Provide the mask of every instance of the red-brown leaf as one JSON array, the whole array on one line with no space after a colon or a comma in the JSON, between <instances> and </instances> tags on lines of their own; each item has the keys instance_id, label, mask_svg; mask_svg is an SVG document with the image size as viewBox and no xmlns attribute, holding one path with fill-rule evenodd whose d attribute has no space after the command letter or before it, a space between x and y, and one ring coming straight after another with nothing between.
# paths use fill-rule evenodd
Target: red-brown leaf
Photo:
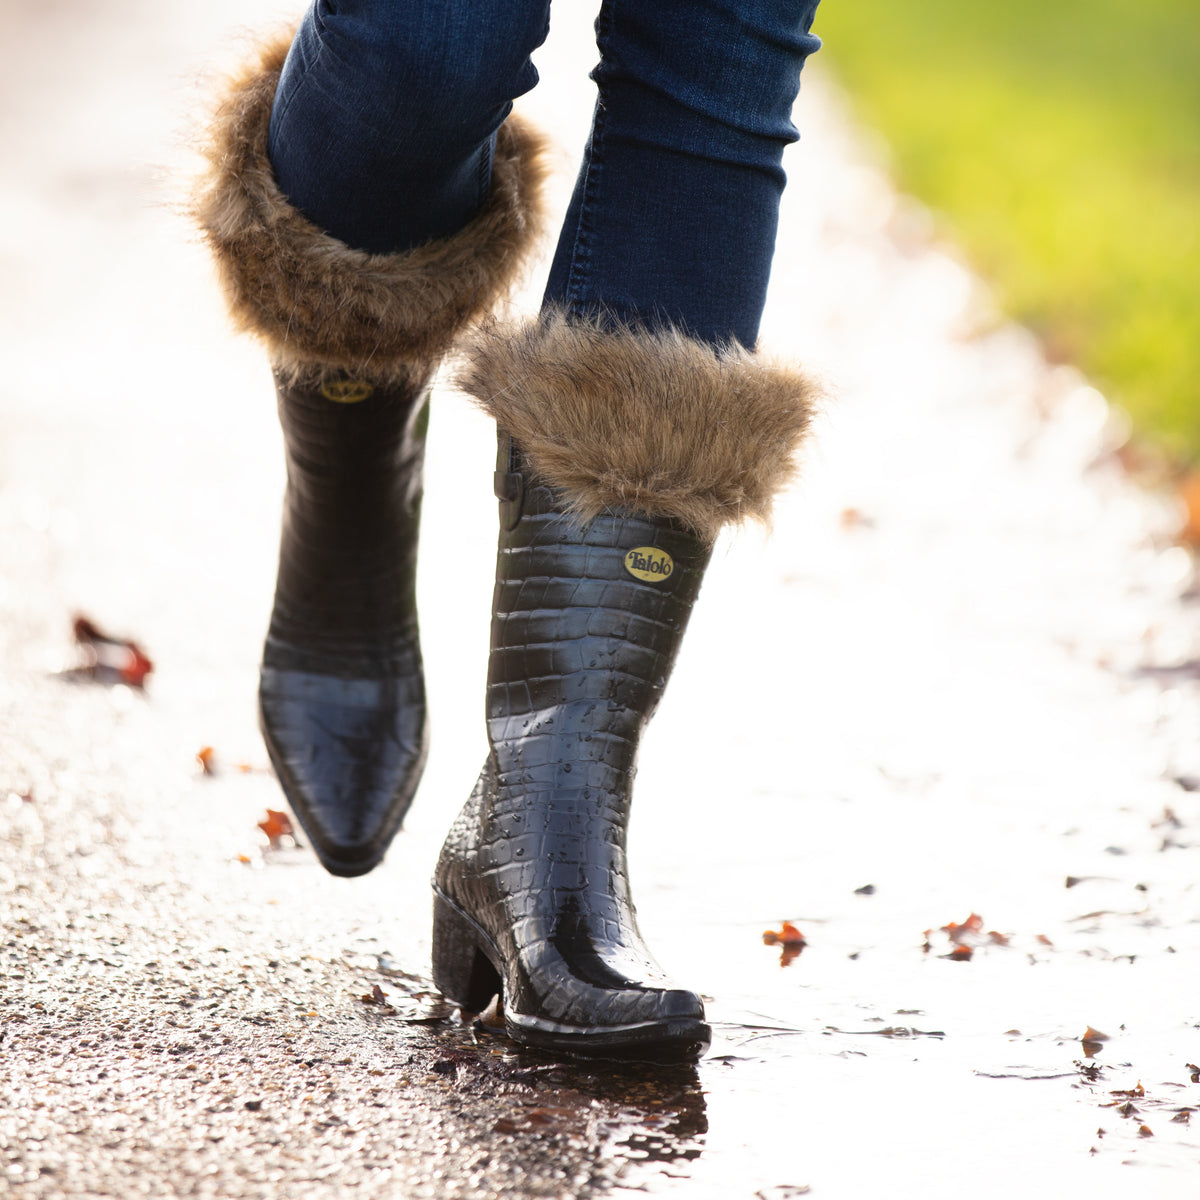
<instances>
[{"instance_id":1,"label":"red-brown leaf","mask_svg":"<svg viewBox=\"0 0 1200 1200\"><path fill-rule=\"evenodd\" d=\"M267 837L273 847L277 846L282 838L286 836L295 836L291 820L287 813L274 810L266 809L266 818L258 823L258 827Z\"/></svg>"}]
</instances>

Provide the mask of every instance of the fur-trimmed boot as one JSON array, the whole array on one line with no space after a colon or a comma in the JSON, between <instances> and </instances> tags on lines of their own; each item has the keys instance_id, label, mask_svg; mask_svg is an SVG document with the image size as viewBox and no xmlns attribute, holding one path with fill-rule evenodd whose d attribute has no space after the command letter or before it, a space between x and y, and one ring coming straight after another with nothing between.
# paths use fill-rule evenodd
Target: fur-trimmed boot
<instances>
[{"instance_id":1,"label":"fur-trimmed boot","mask_svg":"<svg viewBox=\"0 0 1200 1200\"><path fill-rule=\"evenodd\" d=\"M425 762L428 733L415 601L415 568L428 383L451 342L508 289L536 235L543 166L541 141L517 119L510 119L498 133L491 194L473 221L458 234L397 254L362 253L323 233L286 200L275 181L266 150L271 107L289 41L280 38L228 84L203 145L208 165L193 204L193 213L212 252L234 322L266 345L273 367L286 452L287 481L276 591L261 673L260 718L268 752L293 810L325 868L338 875L364 874L379 862L410 804Z\"/></svg>"},{"instance_id":2,"label":"fur-trimmed boot","mask_svg":"<svg viewBox=\"0 0 1200 1200\"><path fill-rule=\"evenodd\" d=\"M794 371L764 365L743 350L722 354L680 336L604 329L551 316L514 335L484 332L462 385L498 421L500 529L486 707L490 753L478 783L443 847L434 880L434 982L449 1000L476 1011L500 992L509 1036L529 1046L587 1056L697 1058L711 1036L699 995L676 987L654 962L639 935L626 872L625 835L639 739L664 690L718 531L727 523L768 516L773 496L791 475L793 454L810 420L812 383Z\"/></svg>"}]
</instances>

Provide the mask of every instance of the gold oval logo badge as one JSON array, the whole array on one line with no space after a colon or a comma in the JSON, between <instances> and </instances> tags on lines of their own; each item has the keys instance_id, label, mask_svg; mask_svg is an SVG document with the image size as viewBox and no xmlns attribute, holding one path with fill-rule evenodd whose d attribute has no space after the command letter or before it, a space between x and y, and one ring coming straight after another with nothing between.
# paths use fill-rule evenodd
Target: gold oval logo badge
<instances>
[{"instance_id":1,"label":"gold oval logo badge","mask_svg":"<svg viewBox=\"0 0 1200 1200\"><path fill-rule=\"evenodd\" d=\"M665 551L647 545L630 550L625 556L624 565L627 571L637 579L650 583L659 583L665 581L672 573L674 569L673 558Z\"/></svg>"},{"instance_id":2,"label":"gold oval logo badge","mask_svg":"<svg viewBox=\"0 0 1200 1200\"><path fill-rule=\"evenodd\" d=\"M369 398L375 390L371 383L359 380L330 380L322 385L321 392L326 399L340 404L352 404L361 402Z\"/></svg>"}]
</instances>

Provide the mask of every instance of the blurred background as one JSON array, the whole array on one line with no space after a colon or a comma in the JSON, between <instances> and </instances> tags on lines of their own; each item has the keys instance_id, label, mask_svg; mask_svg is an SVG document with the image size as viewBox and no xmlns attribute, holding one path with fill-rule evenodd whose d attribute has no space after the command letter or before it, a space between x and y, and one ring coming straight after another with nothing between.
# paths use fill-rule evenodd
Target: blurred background
<instances>
[{"instance_id":1,"label":"blurred background","mask_svg":"<svg viewBox=\"0 0 1200 1200\"><path fill-rule=\"evenodd\" d=\"M1035 331L1051 360L1079 364L1110 399L1127 410L1142 444L1163 451L1176 466L1200 464L1200 9L1192 0L1148 0L1133 6L1110 0L965 4L955 0L824 0L815 23L826 47L809 65L812 76L834 75L860 123L878 134L879 146L901 189L917 196L995 288L1002 310ZM43 0L35 6L0 0L10 52L0 96L0 122L11 185L0 190L9 288L0 310L15 332L29 311L14 295L13 270L36 292L41 283L24 264L27 237L69 200L74 221L59 226L69 240L83 206L96 218L122 216L151 163L164 164L171 130L180 128L190 73L223 55L232 26L290 19L300 3L210 4L202 16L182 5L169 21L139 0L106 0L83 9L69 0ZM179 103L172 108L157 100L173 81ZM81 264L89 272L96 255L85 246Z\"/></svg>"},{"instance_id":2,"label":"blurred background","mask_svg":"<svg viewBox=\"0 0 1200 1200\"><path fill-rule=\"evenodd\" d=\"M995 287L1004 310L1038 334L1050 359L1076 363L1130 416L1143 445L1163 450L1177 465L1200 464L1200 9L1192 0L1150 0L1134 5L1108 0L1009 0L1004 4L935 0L825 0L816 25L826 44L822 65L838 75L860 120L880 134L899 185L922 199Z\"/></svg>"}]
</instances>

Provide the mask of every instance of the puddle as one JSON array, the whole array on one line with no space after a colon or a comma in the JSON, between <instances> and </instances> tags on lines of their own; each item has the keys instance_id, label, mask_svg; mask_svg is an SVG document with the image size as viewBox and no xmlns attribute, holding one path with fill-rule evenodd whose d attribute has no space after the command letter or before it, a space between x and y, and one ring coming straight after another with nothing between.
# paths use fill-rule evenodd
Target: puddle
<instances>
[{"instance_id":1,"label":"puddle","mask_svg":"<svg viewBox=\"0 0 1200 1200\"><path fill-rule=\"evenodd\" d=\"M1200 1041L1182 954L1112 955L1066 923L1052 926L1037 955L1012 944L988 943L967 963L929 955L905 921L873 920L876 943L851 957L827 944L844 935L835 919L818 927L816 952L800 972L739 930L712 928L694 953L721 953L739 936L745 953L729 952L729 966L759 992L729 991L709 1001L713 1051L694 1068L565 1063L517 1049L501 1034L467 1025L385 956L375 977L402 1019L427 1021L437 1071L463 1096L491 1103L490 1144L504 1158L547 1148L591 1162L587 1195L678 1191L691 1197L954 1195L971 1179L973 1196L1011 1195L1015 1187L1036 1188L1035 1194L1117 1195L1152 1176L1155 1196L1188 1195L1200 1148L1192 1117L1200 1110ZM1104 931L1114 945L1124 931L1141 943L1146 913L1108 919ZM922 1181L922 1191L896 1189L897 1177Z\"/></svg>"}]
</instances>

